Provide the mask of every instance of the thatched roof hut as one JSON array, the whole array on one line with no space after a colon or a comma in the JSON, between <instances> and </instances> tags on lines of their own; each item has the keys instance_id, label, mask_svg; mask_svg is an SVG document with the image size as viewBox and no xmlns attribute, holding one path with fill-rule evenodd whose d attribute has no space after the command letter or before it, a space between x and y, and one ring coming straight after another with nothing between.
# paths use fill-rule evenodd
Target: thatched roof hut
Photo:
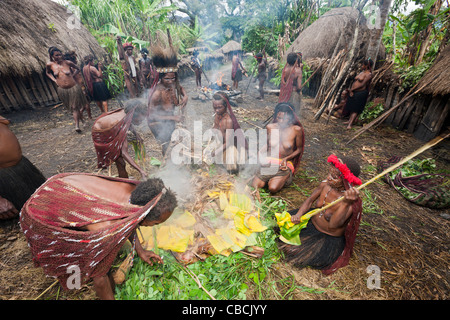
<instances>
[{"instance_id":1,"label":"thatched roof hut","mask_svg":"<svg viewBox=\"0 0 450 320\"><path fill-rule=\"evenodd\" d=\"M351 45L359 13L357 9L350 7L343 7L330 10L309 26L299 35L286 52L284 58L285 59L290 52L297 51L302 52L303 58L305 60L317 58L331 58L336 51L336 53L345 48L349 48ZM360 41L361 53L366 53L369 42L368 40L369 32L365 19L361 19L360 24L360 31L362 36ZM385 50L379 50L379 56L376 61L385 59Z\"/></svg>"},{"instance_id":2,"label":"thatched roof hut","mask_svg":"<svg viewBox=\"0 0 450 320\"><path fill-rule=\"evenodd\" d=\"M80 59L86 55L94 53L100 60L107 54L95 39L83 25L74 19L75 15L64 7L50 0L2 0L0 8L0 61L0 112L5 112L27 108L31 108L37 105L46 105L53 104L59 101L53 83L43 74L45 66L48 60L48 48L53 45L64 51L75 50Z\"/></svg>"}]
</instances>

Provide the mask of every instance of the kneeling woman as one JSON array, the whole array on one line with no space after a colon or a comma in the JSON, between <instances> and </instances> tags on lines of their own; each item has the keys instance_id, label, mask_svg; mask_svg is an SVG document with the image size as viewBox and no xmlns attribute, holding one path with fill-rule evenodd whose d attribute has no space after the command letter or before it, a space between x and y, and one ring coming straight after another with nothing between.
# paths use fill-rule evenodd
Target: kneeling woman
<instances>
[{"instance_id":1,"label":"kneeling woman","mask_svg":"<svg viewBox=\"0 0 450 320\"><path fill-rule=\"evenodd\" d=\"M289 103L280 103L275 107L274 119L272 123L267 126L267 144L259 151L260 167L251 185L257 190L267 185L270 192L275 193L291 183L293 176L298 169L304 148L304 131L302 126L294 112L294 107ZM273 155L278 149L278 157L271 157L265 155ZM276 168L273 173L266 174Z\"/></svg>"},{"instance_id":2,"label":"kneeling woman","mask_svg":"<svg viewBox=\"0 0 450 320\"><path fill-rule=\"evenodd\" d=\"M358 190L352 185L360 185L361 181L358 177L360 170L359 166L353 159L331 155L327 158L330 163L330 170L328 175L304 202L299 209L290 211L292 223L299 223L301 216L310 211L314 202L320 208L344 196L344 200L339 202L327 209L311 217L305 229L301 230L300 235L301 245L292 245L283 243L280 248L285 253L285 258L299 268L310 267L321 270L325 274L329 274L348 264L359 225L361 215L362 205Z\"/></svg>"}]
</instances>

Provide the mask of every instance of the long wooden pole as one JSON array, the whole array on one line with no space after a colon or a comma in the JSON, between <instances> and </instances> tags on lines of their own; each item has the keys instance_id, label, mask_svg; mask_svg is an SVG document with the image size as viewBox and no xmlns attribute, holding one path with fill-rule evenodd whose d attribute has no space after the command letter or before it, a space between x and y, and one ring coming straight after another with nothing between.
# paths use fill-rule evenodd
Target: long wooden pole
<instances>
[{"instance_id":1,"label":"long wooden pole","mask_svg":"<svg viewBox=\"0 0 450 320\"><path fill-rule=\"evenodd\" d=\"M382 172L356 188L357 190L361 190L378 179L397 168L426 150L434 146L443 140L449 137L450 133L447 133L443 136L439 136L430 141L397 163L390 167L386 169ZM327 209L336 204L344 199L344 197L341 197L336 200L325 206L311 211L300 218L300 223L323 211Z\"/></svg>"}]
</instances>

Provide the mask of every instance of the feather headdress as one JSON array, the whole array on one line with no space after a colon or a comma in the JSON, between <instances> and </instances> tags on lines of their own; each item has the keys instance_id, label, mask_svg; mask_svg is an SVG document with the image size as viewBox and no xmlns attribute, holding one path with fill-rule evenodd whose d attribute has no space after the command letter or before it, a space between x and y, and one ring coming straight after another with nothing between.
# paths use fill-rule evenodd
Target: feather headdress
<instances>
[{"instance_id":1,"label":"feather headdress","mask_svg":"<svg viewBox=\"0 0 450 320\"><path fill-rule=\"evenodd\" d=\"M151 48L152 55L152 59L158 73L162 73L175 72L175 74L178 70L178 59L176 50L169 47L164 48L160 45Z\"/></svg>"}]
</instances>

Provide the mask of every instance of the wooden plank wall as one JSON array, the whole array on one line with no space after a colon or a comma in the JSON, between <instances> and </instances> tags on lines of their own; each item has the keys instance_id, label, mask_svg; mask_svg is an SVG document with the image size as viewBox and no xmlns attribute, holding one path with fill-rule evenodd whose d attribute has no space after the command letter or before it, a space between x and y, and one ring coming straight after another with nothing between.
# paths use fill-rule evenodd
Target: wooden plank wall
<instances>
[{"instance_id":1,"label":"wooden plank wall","mask_svg":"<svg viewBox=\"0 0 450 320\"><path fill-rule=\"evenodd\" d=\"M417 96L411 98L395 110L384 122L399 130L405 131L412 134L419 140L428 141L437 136L449 124L450 106L450 95L440 96L422 95L418 94ZM385 110L390 109L398 103L406 92L399 93L398 87L394 84L384 89L382 95L385 105Z\"/></svg>"},{"instance_id":2,"label":"wooden plank wall","mask_svg":"<svg viewBox=\"0 0 450 320\"><path fill-rule=\"evenodd\" d=\"M26 110L53 105L59 102L59 97L58 97L55 85L52 81L42 74L37 73L33 73L27 77L15 77L13 78L5 76L0 78L0 114L3 114L15 111Z\"/></svg>"}]
</instances>

